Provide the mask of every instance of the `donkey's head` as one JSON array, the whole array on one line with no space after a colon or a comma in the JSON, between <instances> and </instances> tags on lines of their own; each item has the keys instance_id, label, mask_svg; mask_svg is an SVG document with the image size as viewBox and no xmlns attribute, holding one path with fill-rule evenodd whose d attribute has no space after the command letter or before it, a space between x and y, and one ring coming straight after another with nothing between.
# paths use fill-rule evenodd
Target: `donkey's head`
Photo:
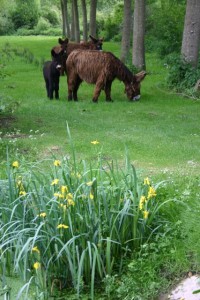
<instances>
[{"instance_id":1,"label":"donkey's head","mask_svg":"<svg viewBox=\"0 0 200 300\"><path fill-rule=\"evenodd\" d=\"M102 50L103 40L103 38L99 38L97 39L90 35L89 36L91 40L91 44L94 46L92 48L95 50Z\"/></svg>"},{"instance_id":2,"label":"donkey's head","mask_svg":"<svg viewBox=\"0 0 200 300\"><path fill-rule=\"evenodd\" d=\"M142 71L133 76L132 81L126 84L125 87L125 91L127 95L128 98L133 101L138 101L140 98L140 92L141 82L144 78L146 76L146 72L144 71Z\"/></svg>"}]
</instances>

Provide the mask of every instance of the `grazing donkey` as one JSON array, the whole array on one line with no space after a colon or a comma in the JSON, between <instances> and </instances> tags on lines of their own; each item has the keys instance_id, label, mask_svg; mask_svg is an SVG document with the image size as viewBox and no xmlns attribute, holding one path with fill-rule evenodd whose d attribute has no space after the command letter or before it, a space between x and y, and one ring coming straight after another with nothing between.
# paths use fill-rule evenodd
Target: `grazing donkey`
<instances>
[{"instance_id":1,"label":"grazing donkey","mask_svg":"<svg viewBox=\"0 0 200 300\"><path fill-rule=\"evenodd\" d=\"M80 50L74 50L68 57L66 64L67 73L68 93L68 101L72 100L77 101L77 92L80 85L82 81L86 81L87 83L96 84L96 85L93 97L93 102L98 102L98 98L102 89L105 91L106 101L112 101L111 96L111 86L114 79L116 78L123 82L125 86L125 91L128 98L133 101L136 101L140 99L140 84L146 75L146 72L142 71L135 75L116 57L112 53L108 52L91 50L84 51Z\"/></svg>"},{"instance_id":2,"label":"grazing donkey","mask_svg":"<svg viewBox=\"0 0 200 300\"><path fill-rule=\"evenodd\" d=\"M65 72L66 74L66 60L69 55L72 51L77 49L88 50L102 50L103 40L103 38L96 39L90 35L91 36L89 36L91 40L87 42L83 42L77 43L73 42L69 42L67 38L64 40L63 41L60 37L57 42L61 45L56 46L51 50L53 50L57 53L59 53L63 50L64 52L62 56L62 68L61 72L63 76Z\"/></svg>"},{"instance_id":3,"label":"grazing donkey","mask_svg":"<svg viewBox=\"0 0 200 300\"><path fill-rule=\"evenodd\" d=\"M53 99L53 95L55 91L55 98L58 99L59 99L59 83L61 67L62 59L62 54L63 50L58 54L53 51L55 50L52 50L51 53L52 57L52 61L46 61L44 64L43 69L43 73L44 79L46 84L47 96L49 99Z\"/></svg>"}]
</instances>

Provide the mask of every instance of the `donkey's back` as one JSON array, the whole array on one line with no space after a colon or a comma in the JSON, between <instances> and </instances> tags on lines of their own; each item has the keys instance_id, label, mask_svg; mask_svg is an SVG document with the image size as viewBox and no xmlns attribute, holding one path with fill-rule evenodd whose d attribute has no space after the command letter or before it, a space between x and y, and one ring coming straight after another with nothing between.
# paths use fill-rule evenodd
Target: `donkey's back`
<instances>
[{"instance_id":1,"label":"donkey's back","mask_svg":"<svg viewBox=\"0 0 200 300\"><path fill-rule=\"evenodd\" d=\"M116 69L118 64L118 60L112 53L108 52L94 50L82 51L77 49L72 52L69 56L66 63L68 76L72 76L76 74L79 76L82 81L87 81L85 82L95 84L99 81L103 80L104 83L107 80L113 80L116 76Z\"/></svg>"}]
</instances>

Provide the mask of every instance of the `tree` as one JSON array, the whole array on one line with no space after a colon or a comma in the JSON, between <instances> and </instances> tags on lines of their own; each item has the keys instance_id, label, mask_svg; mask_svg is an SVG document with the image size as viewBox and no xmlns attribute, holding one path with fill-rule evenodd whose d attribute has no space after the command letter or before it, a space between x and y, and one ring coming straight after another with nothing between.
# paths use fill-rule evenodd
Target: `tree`
<instances>
[{"instance_id":1,"label":"tree","mask_svg":"<svg viewBox=\"0 0 200 300\"><path fill-rule=\"evenodd\" d=\"M96 14L97 4L97 0L91 0L90 7L90 18L89 31L90 35L94 36L95 38L96 34Z\"/></svg>"},{"instance_id":2,"label":"tree","mask_svg":"<svg viewBox=\"0 0 200 300\"><path fill-rule=\"evenodd\" d=\"M191 63L192 66L197 67L198 61L199 48L200 38L200 20L199 15L200 17L200 1L198 0L187 0L184 28L183 34L182 45L181 53L185 60L189 63Z\"/></svg>"},{"instance_id":3,"label":"tree","mask_svg":"<svg viewBox=\"0 0 200 300\"><path fill-rule=\"evenodd\" d=\"M68 5L67 0L61 0L61 4L62 20L63 28L62 33L63 31L63 36L70 38L70 29L68 15Z\"/></svg>"},{"instance_id":4,"label":"tree","mask_svg":"<svg viewBox=\"0 0 200 300\"><path fill-rule=\"evenodd\" d=\"M87 41L88 34L87 21L87 13L86 0L81 0L82 9L83 21L83 41Z\"/></svg>"},{"instance_id":5,"label":"tree","mask_svg":"<svg viewBox=\"0 0 200 300\"><path fill-rule=\"evenodd\" d=\"M121 61L125 62L128 56L130 47L131 26L132 22L131 21L131 6L132 0L124 0L124 10L123 27L122 37L121 50Z\"/></svg>"},{"instance_id":6,"label":"tree","mask_svg":"<svg viewBox=\"0 0 200 300\"><path fill-rule=\"evenodd\" d=\"M132 60L133 64L136 68L145 70L146 66L145 65L145 47L144 43L145 31L145 0L135 0L134 7L134 15L133 34L133 58Z\"/></svg>"},{"instance_id":7,"label":"tree","mask_svg":"<svg viewBox=\"0 0 200 300\"><path fill-rule=\"evenodd\" d=\"M72 0L73 2L73 12L74 16L75 32L75 40L76 42L80 42L80 33L79 20L78 5L77 0Z\"/></svg>"}]
</instances>

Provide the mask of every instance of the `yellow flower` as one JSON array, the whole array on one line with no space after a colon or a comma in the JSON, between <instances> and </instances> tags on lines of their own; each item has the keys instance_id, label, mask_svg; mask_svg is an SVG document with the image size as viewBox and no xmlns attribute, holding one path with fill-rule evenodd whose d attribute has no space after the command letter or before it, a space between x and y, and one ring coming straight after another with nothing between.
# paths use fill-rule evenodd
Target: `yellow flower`
<instances>
[{"instance_id":1,"label":"yellow flower","mask_svg":"<svg viewBox=\"0 0 200 300\"><path fill-rule=\"evenodd\" d=\"M20 195L25 196L26 194L26 192L22 190L21 190L19 194Z\"/></svg>"},{"instance_id":2,"label":"yellow flower","mask_svg":"<svg viewBox=\"0 0 200 300\"><path fill-rule=\"evenodd\" d=\"M41 264L39 262L35 262L33 266L35 268L33 269L37 269L36 270L40 268Z\"/></svg>"},{"instance_id":3,"label":"yellow flower","mask_svg":"<svg viewBox=\"0 0 200 300\"><path fill-rule=\"evenodd\" d=\"M94 181L90 181L85 184L88 186L92 186L93 182Z\"/></svg>"},{"instance_id":4,"label":"yellow flower","mask_svg":"<svg viewBox=\"0 0 200 300\"><path fill-rule=\"evenodd\" d=\"M64 194L66 192L68 192L68 187L66 186L61 186L61 193Z\"/></svg>"},{"instance_id":5,"label":"yellow flower","mask_svg":"<svg viewBox=\"0 0 200 300\"><path fill-rule=\"evenodd\" d=\"M100 143L96 140L94 141L90 141L92 142L90 143L95 145Z\"/></svg>"},{"instance_id":6,"label":"yellow flower","mask_svg":"<svg viewBox=\"0 0 200 300\"><path fill-rule=\"evenodd\" d=\"M19 162L18 161L14 161L12 164L12 167L15 168L19 168Z\"/></svg>"},{"instance_id":7,"label":"yellow flower","mask_svg":"<svg viewBox=\"0 0 200 300\"><path fill-rule=\"evenodd\" d=\"M65 211L67 208L67 206L62 203L61 202L60 207L63 208Z\"/></svg>"},{"instance_id":8,"label":"yellow flower","mask_svg":"<svg viewBox=\"0 0 200 300\"><path fill-rule=\"evenodd\" d=\"M61 164L60 160L55 160L54 162L54 166L60 166Z\"/></svg>"},{"instance_id":9,"label":"yellow flower","mask_svg":"<svg viewBox=\"0 0 200 300\"><path fill-rule=\"evenodd\" d=\"M73 196L72 193L68 193L66 197L67 200L73 200Z\"/></svg>"},{"instance_id":10,"label":"yellow flower","mask_svg":"<svg viewBox=\"0 0 200 300\"><path fill-rule=\"evenodd\" d=\"M42 213L40 213L39 216L42 217L46 217L46 213L44 212Z\"/></svg>"},{"instance_id":11,"label":"yellow flower","mask_svg":"<svg viewBox=\"0 0 200 300\"><path fill-rule=\"evenodd\" d=\"M153 187L149 187L148 195L147 198L149 199L156 196L157 195L155 189Z\"/></svg>"},{"instance_id":12,"label":"yellow flower","mask_svg":"<svg viewBox=\"0 0 200 300\"><path fill-rule=\"evenodd\" d=\"M149 211L145 211L147 210L143 211L143 215L144 219L147 219L149 215Z\"/></svg>"},{"instance_id":13,"label":"yellow flower","mask_svg":"<svg viewBox=\"0 0 200 300\"><path fill-rule=\"evenodd\" d=\"M37 246L36 246L32 248L32 252L38 252L36 253L40 254L40 252Z\"/></svg>"},{"instance_id":14,"label":"yellow flower","mask_svg":"<svg viewBox=\"0 0 200 300\"><path fill-rule=\"evenodd\" d=\"M144 180L144 185L150 185L150 182L148 177L147 176Z\"/></svg>"},{"instance_id":15,"label":"yellow flower","mask_svg":"<svg viewBox=\"0 0 200 300\"><path fill-rule=\"evenodd\" d=\"M80 179L82 177L80 173L77 172L76 175L77 178Z\"/></svg>"},{"instance_id":16,"label":"yellow flower","mask_svg":"<svg viewBox=\"0 0 200 300\"><path fill-rule=\"evenodd\" d=\"M92 200L94 199L94 195L90 192L89 198Z\"/></svg>"},{"instance_id":17,"label":"yellow flower","mask_svg":"<svg viewBox=\"0 0 200 300\"><path fill-rule=\"evenodd\" d=\"M146 198L145 196L141 196L139 204L139 209L142 210L145 202Z\"/></svg>"},{"instance_id":18,"label":"yellow flower","mask_svg":"<svg viewBox=\"0 0 200 300\"><path fill-rule=\"evenodd\" d=\"M57 229L61 229L62 228L66 229L70 227L64 224L59 224L57 227Z\"/></svg>"},{"instance_id":19,"label":"yellow flower","mask_svg":"<svg viewBox=\"0 0 200 300\"><path fill-rule=\"evenodd\" d=\"M74 206L75 204L75 203L72 199L68 199L68 200L67 204L68 202L68 206L72 206L70 205Z\"/></svg>"},{"instance_id":20,"label":"yellow flower","mask_svg":"<svg viewBox=\"0 0 200 300\"><path fill-rule=\"evenodd\" d=\"M59 181L59 179L54 179L51 184L52 185L57 185Z\"/></svg>"}]
</instances>

